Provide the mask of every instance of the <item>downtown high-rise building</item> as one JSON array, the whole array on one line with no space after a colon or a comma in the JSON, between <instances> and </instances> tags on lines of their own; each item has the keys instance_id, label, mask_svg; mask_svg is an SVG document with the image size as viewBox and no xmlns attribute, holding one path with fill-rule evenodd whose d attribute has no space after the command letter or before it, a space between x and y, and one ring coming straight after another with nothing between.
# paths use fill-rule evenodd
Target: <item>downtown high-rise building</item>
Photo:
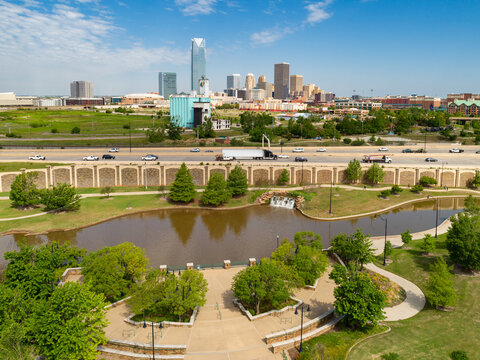
<instances>
[{"instance_id":1,"label":"downtown high-rise building","mask_svg":"<svg viewBox=\"0 0 480 360\"><path fill-rule=\"evenodd\" d=\"M71 85L70 86L71 98L93 98L93 83L86 81L74 81L69 84Z\"/></svg>"},{"instance_id":2,"label":"downtown high-rise building","mask_svg":"<svg viewBox=\"0 0 480 360\"><path fill-rule=\"evenodd\" d=\"M290 92L291 96L301 96L303 91L303 76L301 75L291 75L290 78Z\"/></svg>"},{"instance_id":3,"label":"downtown high-rise building","mask_svg":"<svg viewBox=\"0 0 480 360\"><path fill-rule=\"evenodd\" d=\"M246 90L250 90L254 88L256 86L255 81L255 76L251 73L250 73L246 75L245 84L245 86Z\"/></svg>"},{"instance_id":4,"label":"downtown high-rise building","mask_svg":"<svg viewBox=\"0 0 480 360\"><path fill-rule=\"evenodd\" d=\"M191 90L199 92L199 82L202 78L206 78L206 47L204 38L192 38L191 57Z\"/></svg>"},{"instance_id":5,"label":"downtown high-rise building","mask_svg":"<svg viewBox=\"0 0 480 360\"><path fill-rule=\"evenodd\" d=\"M166 99L167 99L172 95L178 94L177 93L177 84L176 73L172 72L159 72L159 88L158 93Z\"/></svg>"},{"instance_id":6,"label":"downtown high-rise building","mask_svg":"<svg viewBox=\"0 0 480 360\"><path fill-rule=\"evenodd\" d=\"M279 63L274 65L274 98L284 100L289 96L289 63L282 62L284 63Z\"/></svg>"},{"instance_id":7,"label":"downtown high-rise building","mask_svg":"<svg viewBox=\"0 0 480 360\"><path fill-rule=\"evenodd\" d=\"M227 89L241 89L241 78L240 74L232 74L227 76Z\"/></svg>"}]
</instances>

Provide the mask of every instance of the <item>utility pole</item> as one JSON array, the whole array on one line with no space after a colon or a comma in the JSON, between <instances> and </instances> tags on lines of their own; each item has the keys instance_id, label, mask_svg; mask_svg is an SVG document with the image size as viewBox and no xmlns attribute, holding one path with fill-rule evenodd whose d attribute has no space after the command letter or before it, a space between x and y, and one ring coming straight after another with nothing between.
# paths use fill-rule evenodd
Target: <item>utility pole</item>
<instances>
[{"instance_id":1,"label":"utility pole","mask_svg":"<svg viewBox=\"0 0 480 360\"><path fill-rule=\"evenodd\" d=\"M131 132L131 121L129 121L129 140L130 154L132 151L132 147Z\"/></svg>"}]
</instances>

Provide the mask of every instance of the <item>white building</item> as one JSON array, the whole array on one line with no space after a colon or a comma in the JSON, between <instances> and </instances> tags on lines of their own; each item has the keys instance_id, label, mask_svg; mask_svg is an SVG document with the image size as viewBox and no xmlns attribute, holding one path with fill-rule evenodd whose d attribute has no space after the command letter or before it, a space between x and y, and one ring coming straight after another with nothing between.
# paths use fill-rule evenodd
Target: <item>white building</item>
<instances>
[{"instance_id":1,"label":"white building","mask_svg":"<svg viewBox=\"0 0 480 360\"><path fill-rule=\"evenodd\" d=\"M20 96L16 96L14 92L7 92L3 93L0 93L0 106L33 106L34 102L37 98L38 97Z\"/></svg>"},{"instance_id":2,"label":"white building","mask_svg":"<svg viewBox=\"0 0 480 360\"><path fill-rule=\"evenodd\" d=\"M71 94L71 98L92 98L94 97L93 92L93 83L86 81L73 81L70 85Z\"/></svg>"},{"instance_id":3,"label":"white building","mask_svg":"<svg viewBox=\"0 0 480 360\"><path fill-rule=\"evenodd\" d=\"M39 99L34 102L35 104L35 106L42 107L59 107L64 106L64 100L60 98L47 98L43 99Z\"/></svg>"},{"instance_id":4,"label":"white building","mask_svg":"<svg viewBox=\"0 0 480 360\"><path fill-rule=\"evenodd\" d=\"M277 111L294 112L303 111L307 109L307 104L303 103L296 103L283 102L277 98L273 100L267 100L256 102L243 102L239 104L239 109L242 110L267 111Z\"/></svg>"}]
</instances>

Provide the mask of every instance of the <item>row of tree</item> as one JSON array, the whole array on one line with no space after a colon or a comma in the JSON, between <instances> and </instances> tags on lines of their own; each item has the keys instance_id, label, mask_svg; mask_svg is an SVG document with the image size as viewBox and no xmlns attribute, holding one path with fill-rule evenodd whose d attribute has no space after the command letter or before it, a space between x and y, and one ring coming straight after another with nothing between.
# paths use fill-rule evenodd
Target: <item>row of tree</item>
<instances>
[{"instance_id":1,"label":"row of tree","mask_svg":"<svg viewBox=\"0 0 480 360\"><path fill-rule=\"evenodd\" d=\"M172 120L168 116L164 116L158 115L159 121L157 125L146 131L146 137L150 143L161 143L167 139L176 141L182 139L181 134L183 133L184 129L179 125L178 121ZM216 134L213 125L212 119L209 118L202 122L202 124L197 128L199 138L215 138Z\"/></svg>"}]
</instances>

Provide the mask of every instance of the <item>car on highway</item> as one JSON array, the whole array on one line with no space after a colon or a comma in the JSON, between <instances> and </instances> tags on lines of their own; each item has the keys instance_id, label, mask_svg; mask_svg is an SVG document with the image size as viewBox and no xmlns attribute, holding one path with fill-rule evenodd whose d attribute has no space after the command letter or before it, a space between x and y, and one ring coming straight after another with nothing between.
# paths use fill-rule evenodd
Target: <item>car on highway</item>
<instances>
[{"instance_id":1,"label":"car on highway","mask_svg":"<svg viewBox=\"0 0 480 360\"><path fill-rule=\"evenodd\" d=\"M315 151L318 152L326 152L327 151L326 148L322 147L320 148L319 148Z\"/></svg>"},{"instance_id":2,"label":"car on highway","mask_svg":"<svg viewBox=\"0 0 480 360\"><path fill-rule=\"evenodd\" d=\"M288 159L289 157L289 155L284 154L280 154L279 153L278 158L283 159Z\"/></svg>"},{"instance_id":3,"label":"car on highway","mask_svg":"<svg viewBox=\"0 0 480 360\"><path fill-rule=\"evenodd\" d=\"M465 151L462 149L457 148L453 148L449 150L449 153L462 153Z\"/></svg>"},{"instance_id":4,"label":"car on highway","mask_svg":"<svg viewBox=\"0 0 480 360\"><path fill-rule=\"evenodd\" d=\"M304 148L300 147L296 147L298 148L294 148L292 152L297 153L302 153L304 152Z\"/></svg>"},{"instance_id":5,"label":"car on highway","mask_svg":"<svg viewBox=\"0 0 480 360\"><path fill-rule=\"evenodd\" d=\"M306 162L309 160L305 157L295 157L295 162Z\"/></svg>"},{"instance_id":6,"label":"car on highway","mask_svg":"<svg viewBox=\"0 0 480 360\"><path fill-rule=\"evenodd\" d=\"M93 155L90 155L86 157L83 157L83 161L98 161L99 159L98 157Z\"/></svg>"},{"instance_id":7,"label":"car on highway","mask_svg":"<svg viewBox=\"0 0 480 360\"><path fill-rule=\"evenodd\" d=\"M402 152L403 153L413 153L413 150L408 148L407 149L403 149Z\"/></svg>"},{"instance_id":8,"label":"car on highway","mask_svg":"<svg viewBox=\"0 0 480 360\"><path fill-rule=\"evenodd\" d=\"M390 150L386 147L382 147L377 150L379 151L388 151Z\"/></svg>"},{"instance_id":9,"label":"car on highway","mask_svg":"<svg viewBox=\"0 0 480 360\"><path fill-rule=\"evenodd\" d=\"M33 155L35 156L31 156L27 159L32 160L44 160L46 159L45 156L39 155Z\"/></svg>"},{"instance_id":10,"label":"car on highway","mask_svg":"<svg viewBox=\"0 0 480 360\"><path fill-rule=\"evenodd\" d=\"M205 152L211 153L215 152L212 150L206 150Z\"/></svg>"},{"instance_id":11,"label":"car on highway","mask_svg":"<svg viewBox=\"0 0 480 360\"><path fill-rule=\"evenodd\" d=\"M151 154L147 154L146 156L142 156L141 159L143 161L154 161L158 159L158 156Z\"/></svg>"},{"instance_id":12,"label":"car on highway","mask_svg":"<svg viewBox=\"0 0 480 360\"><path fill-rule=\"evenodd\" d=\"M424 160L427 162L438 162L438 159L429 157L428 157Z\"/></svg>"},{"instance_id":13,"label":"car on highway","mask_svg":"<svg viewBox=\"0 0 480 360\"><path fill-rule=\"evenodd\" d=\"M194 148L189 151L191 152L200 152L200 149L198 148Z\"/></svg>"},{"instance_id":14,"label":"car on highway","mask_svg":"<svg viewBox=\"0 0 480 360\"><path fill-rule=\"evenodd\" d=\"M480 154L480 150L479 150L475 152L477 153L475 154Z\"/></svg>"},{"instance_id":15,"label":"car on highway","mask_svg":"<svg viewBox=\"0 0 480 360\"><path fill-rule=\"evenodd\" d=\"M119 148L118 147L114 147L110 149L109 148L108 152L119 152Z\"/></svg>"},{"instance_id":16,"label":"car on highway","mask_svg":"<svg viewBox=\"0 0 480 360\"><path fill-rule=\"evenodd\" d=\"M108 160L112 159L111 160L115 159L115 156L110 154L104 154L102 157L102 159Z\"/></svg>"}]
</instances>

